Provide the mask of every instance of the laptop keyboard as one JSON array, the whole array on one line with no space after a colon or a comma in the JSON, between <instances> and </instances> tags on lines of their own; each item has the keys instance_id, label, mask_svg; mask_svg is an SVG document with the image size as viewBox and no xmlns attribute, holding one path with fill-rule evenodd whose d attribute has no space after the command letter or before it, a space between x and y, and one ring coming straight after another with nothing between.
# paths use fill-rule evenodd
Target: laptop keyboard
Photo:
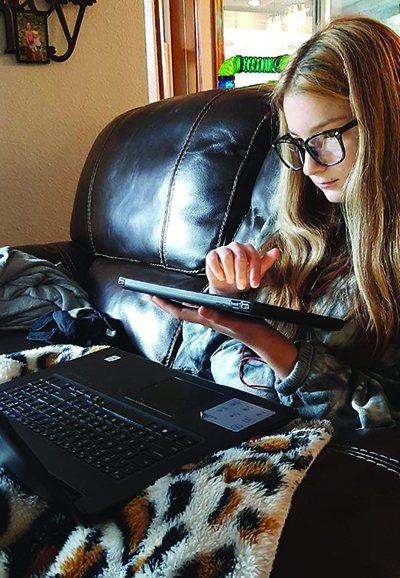
<instances>
[{"instance_id":1,"label":"laptop keyboard","mask_svg":"<svg viewBox=\"0 0 400 578\"><path fill-rule=\"evenodd\" d=\"M0 392L0 411L10 419L18 422L118 481L122 480L151 465L198 443L198 439L185 431L168 425L150 416L146 419L143 415L137 416L137 422L116 413L107 408L112 402L104 396L95 393L84 387L73 384L59 376L53 378L32 380L28 383Z\"/></svg>"}]
</instances>

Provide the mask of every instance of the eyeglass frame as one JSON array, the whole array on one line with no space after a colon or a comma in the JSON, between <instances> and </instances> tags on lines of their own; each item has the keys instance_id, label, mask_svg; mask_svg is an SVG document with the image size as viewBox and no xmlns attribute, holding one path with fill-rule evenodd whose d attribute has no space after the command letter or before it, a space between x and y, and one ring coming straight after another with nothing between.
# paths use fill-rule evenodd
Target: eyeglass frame
<instances>
[{"instance_id":1,"label":"eyeglass frame","mask_svg":"<svg viewBox=\"0 0 400 578\"><path fill-rule=\"evenodd\" d=\"M343 134L352 128L354 128L358 123L357 119L353 119L341 127L322 131L309 137L304 141L301 139L297 139L293 137L288 133L274 140L271 146L285 166L291 170L298 171L303 169L305 160L305 152L307 152L315 162L322 166L334 166L341 163L345 159L346 153L342 137ZM343 155L339 161L332 163L322 163L314 154L311 148L308 144L314 138L325 134L337 138ZM279 143L287 143L296 146L300 153L299 158L302 162L301 166L296 168L289 165L287 163L280 155L276 147Z\"/></svg>"}]
</instances>

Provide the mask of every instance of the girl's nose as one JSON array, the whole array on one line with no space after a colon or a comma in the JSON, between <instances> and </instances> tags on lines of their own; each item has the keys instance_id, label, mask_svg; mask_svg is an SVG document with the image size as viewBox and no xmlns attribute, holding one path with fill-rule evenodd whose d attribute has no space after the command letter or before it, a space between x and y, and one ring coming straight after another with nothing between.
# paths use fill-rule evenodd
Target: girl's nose
<instances>
[{"instance_id":1,"label":"girl's nose","mask_svg":"<svg viewBox=\"0 0 400 578\"><path fill-rule=\"evenodd\" d=\"M305 152L303 168L303 172L306 176L310 176L324 171L327 167L321 165L314 160L306 150Z\"/></svg>"}]
</instances>

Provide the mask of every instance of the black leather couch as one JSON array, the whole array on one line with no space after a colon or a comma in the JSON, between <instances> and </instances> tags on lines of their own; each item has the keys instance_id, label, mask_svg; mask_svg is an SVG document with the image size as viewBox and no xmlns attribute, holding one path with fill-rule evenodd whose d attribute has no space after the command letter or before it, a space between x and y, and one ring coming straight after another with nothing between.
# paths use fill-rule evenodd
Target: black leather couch
<instances>
[{"instance_id":1,"label":"black leather couch","mask_svg":"<svg viewBox=\"0 0 400 578\"><path fill-rule=\"evenodd\" d=\"M124 290L117 285L118 275L200 289L205 288L204 259L209 250L232 240L253 241L269 211L270 192L276 184L277 160L269 153L274 131L267 87L209 91L157 102L122 114L105 128L94 143L84 166L78 187L71 222L71 241L19 247L28 252L55 262L61 261L88 292L93 306L117 319L122 336L120 346L165 364L172 363L181 339L181 324L156 308L145 296ZM323 451L296 492L280 543L272 574L272 578L287 578L292 575L311 578L356 577L370 578L400 576L400 436L398 427L366 431L340 431ZM26 341L24 334L0 333L0 351L15 351L43 344Z\"/></svg>"}]
</instances>

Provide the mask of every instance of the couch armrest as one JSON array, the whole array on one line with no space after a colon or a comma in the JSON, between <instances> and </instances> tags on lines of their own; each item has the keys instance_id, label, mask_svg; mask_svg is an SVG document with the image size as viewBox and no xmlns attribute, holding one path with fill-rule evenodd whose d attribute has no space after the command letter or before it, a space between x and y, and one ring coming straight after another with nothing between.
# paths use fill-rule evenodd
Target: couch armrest
<instances>
[{"instance_id":1,"label":"couch armrest","mask_svg":"<svg viewBox=\"0 0 400 578\"><path fill-rule=\"evenodd\" d=\"M392 577L399 575L400 557L398 538L400 531L400 495L399 491L400 473L400 427L397 423L391 427L337 432L318 457L295 494L280 540L271 578L285 578L296 575L314 578L321 576L325 578L351 577L375 578L379 576Z\"/></svg>"},{"instance_id":2,"label":"couch armrest","mask_svg":"<svg viewBox=\"0 0 400 578\"><path fill-rule=\"evenodd\" d=\"M61 262L73 278L85 289L86 278L87 272L95 257L81 245L73 241L62 241L57 242L44 244L34 244L18 246L15 248L39 258L47 260L53 263L57 263Z\"/></svg>"}]
</instances>

